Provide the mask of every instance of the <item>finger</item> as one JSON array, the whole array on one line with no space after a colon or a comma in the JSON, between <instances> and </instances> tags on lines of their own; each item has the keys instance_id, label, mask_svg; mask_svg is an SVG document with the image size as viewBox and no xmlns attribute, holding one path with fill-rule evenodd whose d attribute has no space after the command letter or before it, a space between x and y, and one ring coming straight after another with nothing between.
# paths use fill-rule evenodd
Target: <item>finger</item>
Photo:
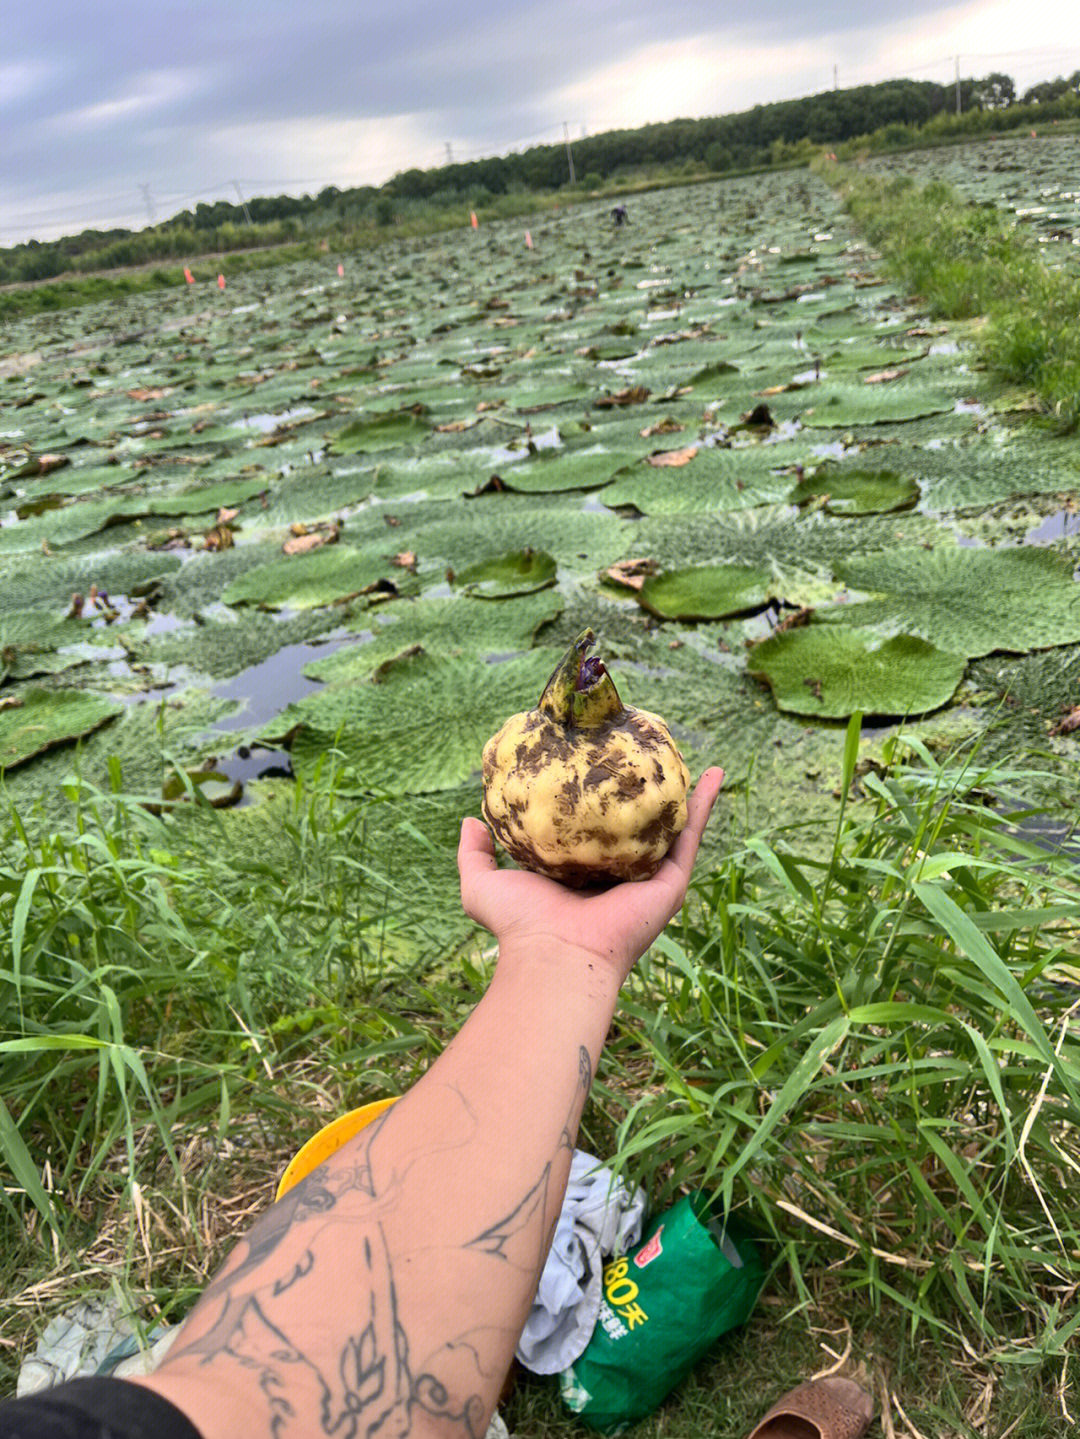
<instances>
[{"instance_id":1,"label":"finger","mask_svg":"<svg viewBox=\"0 0 1080 1439\"><path fill-rule=\"evenodd\" d=\"M673 865L688 883L701 838L724 779L724 771L718 767L711 767L703 771L688 801L688 816L686 825L677 838L664 863Z\"/></svg>"},{"instance_id":2,"label":"finger","mask_svg":"<svg viewBox=\"0 0 1080 1439\"><path fill-rule=\"evenodd\" d=\"M465 817L462 822L457 857L458 870L463 882L468 878L497 868L493 839L486 825L474 817Z\"/></svg>"}]
</instances>

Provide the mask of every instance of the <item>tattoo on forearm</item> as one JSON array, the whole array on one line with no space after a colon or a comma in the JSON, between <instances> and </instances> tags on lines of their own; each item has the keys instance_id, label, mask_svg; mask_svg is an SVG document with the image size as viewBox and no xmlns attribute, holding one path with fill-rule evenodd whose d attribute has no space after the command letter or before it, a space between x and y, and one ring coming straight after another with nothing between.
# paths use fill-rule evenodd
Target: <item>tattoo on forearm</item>
<instances>
[{"instance_id":1,"label":"tattoo on forearm","mask_svg":"<svg viewBox=\"0 0 1080 1439\"><path fill-rule=\"evenodd\" d=\"M584 1102L592 1083L592 1066L589 1053L585 1045L580 1045L578 1056L578 1077L581 1096L575 1095L571 1103L567 1118L560 1135L559 1145L561 1149L573 1150L577 1125Z\"/></svg>"},{"instance_id":2,"label":"tattoo on forearm","mask_svg":"<svg viewBox=\"0 0 1080 1439\"><path fill-rule=\"evenodd\" d=\"M487 1406L467 1381L454 1392L429 1368L415 1375L410 1367L408 1337L400 1318L391 1257L382 1226L375 1221L360 1245L359 1272L343 1275L332 1268L333 1250L324 1255L320 1283L347 1284L354 1296L360 1322L347 1337L333 1370L306 1349L305 1325L295 1322L295 1334L273 1316L275 1298L317 1268L313 1250L306 1249L287 1278L254 1280L245 1287L244 1278L250 1273L248 1259L213 1288L222 1306L211 1327L188 1344L176 1345L168 1360L196 1354L205 1366L227 1357L253 1373L267 1404L270 1433L277 1439L309 1434L309 1414L317 1413L321 1432L336 1439L363 1439L376 1435L406 1436L412 1433L417 1410L445 1422L445 1434L480 1439ZM434 1362L452 1360L451 1369L471 1371L473 1385L480 1370L475 1344L455 1340L431 1357Z\"/></svg>"},{"instance_id":3,"label":"tattoo on forearm","mask_svg":"<svg viewBox=\"0 0 1080 1439\"><path fill-rule=\"evenodd\" d=\"M446 1435L482 1439L486 1406L475 1386L482 1373L476 1346L464 1338L442 1346L415 1376L410 1368L407 1335L400 1319L390 1253L382 1226L367 1202L375 1197L371 1160L371 1146L386 1116L381 1116L355 1161L308 1175L266 1212L204 1292L190 1340L182 1334L167 1359L197 1358L202 1365L232 1361L255 1374L266 1403L270 1433L277 1439L309 1434L311 1413L318 1413L321 1432L336 1439L356 1439L393 1434L398 1439L412 1433L416 1410L444 1422ZM307 1279L314 1285L348 1285L363 1316L330 1370L318 1354L305 1352L304 1321L291 1321L298 1334L284 1332L291 1326L277 1317L275 1300ZM360 1273L344 1274L335 1265L337 1249L331 1229L360 1223L368 1230L361 1245ZM432 1370L437 1368L455 1376L454 1390Z\"/></svg>"},{"instance_id":4,"label":"tattoo on forearm","mask_svg":"<svg viewBox=\"0 0 1080 1439\"><path fill-rule=\"evenodd\" d=\"M544 1166L540 1177L517 1206L505 1216L467 1242L465 1246L485 1252L527 1272L535 1271L539 1255L542 1263L546 1210L551 1167L550 1162Z\"/></svg>"}]
</instances>

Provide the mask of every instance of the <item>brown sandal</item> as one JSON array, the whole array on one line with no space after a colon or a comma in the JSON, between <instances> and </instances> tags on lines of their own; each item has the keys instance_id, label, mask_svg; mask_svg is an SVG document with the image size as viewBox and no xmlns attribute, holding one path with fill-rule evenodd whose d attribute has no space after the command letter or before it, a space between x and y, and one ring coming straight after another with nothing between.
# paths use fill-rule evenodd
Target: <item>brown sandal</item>
<instances>
[{"instance_id":1,"label":"brown sandal","mask_svg":"<svg viewBox=\"0 0 1080 1439\"><path fill-rule=\"evenodd\" d=\"M806 1382L786 1393L766 1414L750 1435L748 1439L860 1439L870 1425L874 1408L871 1396L853 1381L835 1376Z\"/></svg>"}]
</instances>

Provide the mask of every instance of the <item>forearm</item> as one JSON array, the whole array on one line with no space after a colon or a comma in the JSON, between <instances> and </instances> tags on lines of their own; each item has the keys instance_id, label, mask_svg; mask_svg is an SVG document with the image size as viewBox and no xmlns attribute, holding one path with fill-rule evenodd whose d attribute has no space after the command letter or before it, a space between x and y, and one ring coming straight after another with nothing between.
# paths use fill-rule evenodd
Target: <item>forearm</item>
<instances>
[{"instance_id":1,"label":"forearm","mask_svg":"<svg viewBox=\"0 0 1080 1439\"><path fill-rule=\"evenodd\" d=\"M236 1250L193 1312L162 1368L147 1381L183 1408L209 1439L265 1431L287 1436L327 1433L480 1434L484 1432L531 1304L560 1210L580 1116L615 1005L618 979L600 960L553 945L546 952L503 950L489 989L464 1026L426 1075L377 1121L274 1206Z\"/></svg>"}]
</instances>

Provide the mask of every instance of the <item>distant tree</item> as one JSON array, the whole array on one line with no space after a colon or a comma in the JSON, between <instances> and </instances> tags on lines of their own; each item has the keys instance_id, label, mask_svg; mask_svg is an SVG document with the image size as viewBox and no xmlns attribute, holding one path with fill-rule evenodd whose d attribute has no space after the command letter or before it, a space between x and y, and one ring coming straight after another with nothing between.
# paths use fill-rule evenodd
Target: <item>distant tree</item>
<instances>
[{"instance_id":1,"label":"distant tree","mask_svg":"<svg viewBox=\"0 0 1080 1439\"><path fill-rule=\"evenodd\" d=\"M993 72L975 83L974 100L980 109L995 110L1005 109L1016 101L1014 80L1006 74L999 72Z\"/></svg>"},{"instance_id":2,"label":"distant tree","mask_svg":"<svg viewBox=\"0 0 1080 1439\"><path fill-rule=\"evenodd\" d=\"M1080 69L1067 78L1059 77L1051 81L1045 81L1028 89L1021 98L1023 104L1045 104L1065 96L1080 93Z\"/></svg>"}]
</instances>

